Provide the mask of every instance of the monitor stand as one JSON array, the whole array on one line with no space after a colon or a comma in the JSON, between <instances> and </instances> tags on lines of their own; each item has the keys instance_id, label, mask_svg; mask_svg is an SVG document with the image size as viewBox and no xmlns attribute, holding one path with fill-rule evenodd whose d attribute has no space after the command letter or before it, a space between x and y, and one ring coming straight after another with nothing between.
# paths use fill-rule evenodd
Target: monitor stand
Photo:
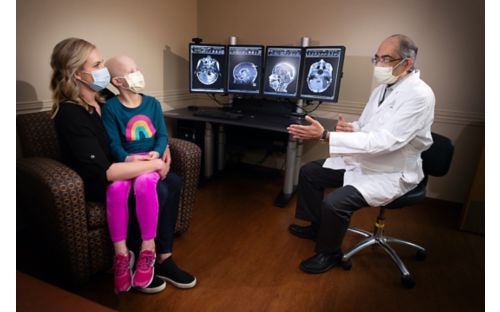
<instances>
[{"instance_id":1,"label":"monitor stand","mask_svg":"<svg viewBox=\"0 0 500 312\"><path fill-rule=\"evenodd\" d=\"M289 115L294 124L305 125L309 125L310 123L305 120L306 113L302 112L291 112Z\"/></svg>"}]
</instances>

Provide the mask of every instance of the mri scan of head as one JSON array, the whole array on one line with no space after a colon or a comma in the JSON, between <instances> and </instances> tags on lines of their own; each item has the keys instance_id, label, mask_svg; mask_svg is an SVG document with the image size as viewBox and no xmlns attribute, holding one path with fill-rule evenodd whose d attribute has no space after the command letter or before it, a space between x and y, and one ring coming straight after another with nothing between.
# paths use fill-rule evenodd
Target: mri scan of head
<instances>
[{"instance_id":1,"label":"mri scan of head","mask_svg":"<svg viewBox=\"0 0 500 312\"><path fill-rule=\"evenodd\" d=\"M294 80L296 76L296 72L294 67L287 63L283 62L277 64L273 67L271 75L269 77L269 85L277 92L287 92L287 88L290 83Z\"/></svg>"},{"instance_id":2,"label":"mri scan of head","mask_svg":"<svg viewBox=\"0 0 500 312\"><path fill-rule=\"evenodd\" d=\"M326 62L322 59L319 61L311 64L307 78L308 87L311 91L315 93L319 93L323 92L331 85L333 68L331 64Z\"/></svg>"},{"instance_id":3,"label":"mri scan of head","mask_svg":"<svg viewBox=\"0 0 500 312\"><path fill-rule=\"evenodd\" d=\"M205 85L210 85L216 82L220 74L220 67L219 62L215 59L214 59L209 55L200 59L197 63L195 71L195 74L201 83Z\"/></svg>"},{"instance_id":4,"label":"mri scan of head","mask_svg":"<svg viewBox=\"0 0 500 312\"><path fill-rule=\"evenodd\" d=\"M255 81L257 77L258 74L256 65L250 62L243 62L236 65L233 70L234 83L236 84L240 84L249 85L255 86Z\"/></svg>"}]
</instances>

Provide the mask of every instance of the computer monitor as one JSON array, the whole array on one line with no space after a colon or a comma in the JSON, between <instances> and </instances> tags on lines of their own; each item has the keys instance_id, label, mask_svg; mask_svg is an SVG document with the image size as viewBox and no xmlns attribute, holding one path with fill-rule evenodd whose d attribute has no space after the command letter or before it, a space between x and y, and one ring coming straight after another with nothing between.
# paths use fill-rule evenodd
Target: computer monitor
<instances>
[{"instance_id":1,"label":"computer monitor","mask_svg":"<svg viewBox=\"0 0 500 312\"><path fill-rule=\"evenodd\" d=\"M264 85L263 94L268 96L291 97L297 97L300 78L300 69L302 52L302 48L298 47L288 47L268 46L266 52L266 61L264 78Z\"/></svg>"},{"instance_id":2,"label":"computer monitor","mask_svg":"<svg viewBox=\"0 0 500 312\"><path fill-rule=\"evenodd\" d=\"M308 47L304 48L303 67L303 72L299 97L306 100L314 100L334 102L338 101L340 82L342 75L342 69L344 60L345 50L345 46L332 46L328 47Z\"/></svg>"},{"instance_id":3,"label":"computer monitor","mask_svg":"<svg viewBox=\"0 0 500 312\"><path fill-rule=\"evenodd\" d=\"M242 94L257 95L261 93L262 79L261 79L263 67L264 47L259 45L252 46L250 45L236 45L234 46L228 46L227 87L227 92L231 94Z\"/></svg>"},{"instance_id":4,"label":"computer monitor","mask_svg":"<svg viewBox=\"0 0 500 312\"><path fill-rule=\"evenodd\" d=\"M225 93L226 58L226 48L224 45L206 44L195 44L191 43L189 47L189 64L190 72L189 76L190 92L215 93Z\"/></svg>"}]
</instances>

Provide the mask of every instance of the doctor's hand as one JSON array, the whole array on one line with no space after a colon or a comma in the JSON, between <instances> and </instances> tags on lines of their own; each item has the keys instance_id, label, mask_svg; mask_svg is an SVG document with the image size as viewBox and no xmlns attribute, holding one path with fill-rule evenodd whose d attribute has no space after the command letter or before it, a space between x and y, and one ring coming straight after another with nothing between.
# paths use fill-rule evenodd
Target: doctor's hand
<instances>
[{"instance_id":1,"label":"doctor's hand","mask_svg":"<svg viewBox=\"0 0 500 312\"><path fill-rule=\"evenodd\" d=\"M309 125L302 125L294 124L290 125L287 129L289 134L291 134L295 139L310 140L310 139L319 140L325 128L316 120L307 115L306 114L305 119L307 121L311 124Z\"/></svg>"},{"instance_id":2,"label":"doctor's hand","mask_svg":"<svg viewBox=\"0 0 500 312\"><path fill-rule=\"evenodd\" d=\"M335 130L338 132L353 132L354 130L351 124L351 123L346 122L342 115L340 114L339 114L337 123L336 128Z\"/></svg>"}]
</instances>

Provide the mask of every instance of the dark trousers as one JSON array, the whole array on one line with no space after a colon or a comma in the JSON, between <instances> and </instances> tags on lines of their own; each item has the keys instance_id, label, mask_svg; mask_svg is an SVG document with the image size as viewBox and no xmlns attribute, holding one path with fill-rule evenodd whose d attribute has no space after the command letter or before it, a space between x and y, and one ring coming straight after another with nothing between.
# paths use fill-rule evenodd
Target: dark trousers
<instances>
[{"instance_id":1,"label":"dark trousers","mask_svg":"<svg viewBox=\"0 0 500 312\"><path fill-rule=\"evenodd\" d=\"M157 235L155 239L157 253L168 253L172 251L175 227L178 213L181 185L182 179L174 173L169 173L165 179L158 181L157 188L159 207L159 213L157 231ZM129 223L127 243L128 248L138 255L142 243L139 226L135 211L135 197L132 191L129 200Z\"/></svg>"},{"instance_id":2,"label":"dark trousers","mask_svg":"<svg viewBox=\"0 0 500 312\"><path fill-rule=\"evenodd\" d=\"M362 195L357 189L350 185L342 186L345 170L335 170L322 167L326 160L319 160L308 163L300 168L299 180L297 190L297 198L296 217L311 222L312 226L318 230L318 236L316 242L315 253L333 253L340 252L342 242L350 222L352 214L357 210L368 205ZM337 188L332 192L325 197L324 193L326 188Z\"/></svg>"}]
</instances>

